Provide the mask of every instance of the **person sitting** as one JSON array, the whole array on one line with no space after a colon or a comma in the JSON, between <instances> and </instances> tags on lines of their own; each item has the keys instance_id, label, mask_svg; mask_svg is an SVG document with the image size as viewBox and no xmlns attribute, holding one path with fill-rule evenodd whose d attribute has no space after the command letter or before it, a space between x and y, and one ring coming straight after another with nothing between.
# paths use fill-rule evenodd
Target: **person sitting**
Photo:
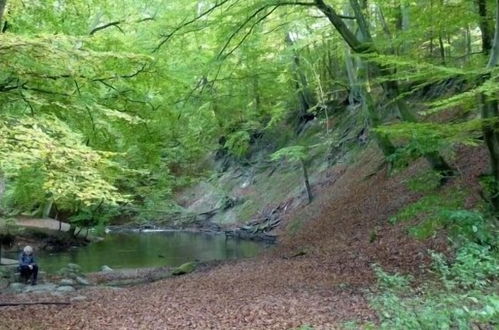
<instances>
[{"instance_id":1,"label":"person sitting","mask_svg":"<svg viewBox=\"0 0 499 330\"><path fill-rule=\"evenodd\" d=\"M31 285L37 285L38 268L33 255L33 248L30 246L26 246L23 250L19 260L19 269L21 276L24 280L26 285L31 277L32 277Z\"/></svg>"}]
</instances>

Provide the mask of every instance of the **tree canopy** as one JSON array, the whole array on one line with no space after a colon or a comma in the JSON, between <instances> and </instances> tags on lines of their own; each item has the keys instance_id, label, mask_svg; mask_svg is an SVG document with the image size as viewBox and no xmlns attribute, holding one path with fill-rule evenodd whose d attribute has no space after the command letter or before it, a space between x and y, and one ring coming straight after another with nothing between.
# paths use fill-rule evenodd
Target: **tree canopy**
<instances>
[{"instance_id":1,"label":"tree canopy","mask_svg":"<svg viewBox=\"0 0 499 330\"><path fill-rule=\"evenodd\" d=\"M0 0L1 41L0 46L0 170L8 185L3 203L7 212L41 212L48 204L72 214L97 205L144 207L157 204L170 205L172 191L202 174L201 161L210 151L223 150L239 160L248 156L252 142L266 132L291 132L298 135L305 121L315 118L323 122L326 135L336 105L347 105L362 113L370 124L372 133L388 160L426 157L432 166L448 177L453 172L442 152L457 144L488 144L491 155L493 176L499 181L499 149L496 145L498 78L497 62L499 30L496 25L497 0L416 1L355 0L343 1L224 0L142 1L49 0L42 1ZM451 121L442 121L438 114L450 110L459 112ZM499 191L496 184L492 189L492 197ZM274 151L285 146L275 142Z\"/></svg>"}]
</instances>

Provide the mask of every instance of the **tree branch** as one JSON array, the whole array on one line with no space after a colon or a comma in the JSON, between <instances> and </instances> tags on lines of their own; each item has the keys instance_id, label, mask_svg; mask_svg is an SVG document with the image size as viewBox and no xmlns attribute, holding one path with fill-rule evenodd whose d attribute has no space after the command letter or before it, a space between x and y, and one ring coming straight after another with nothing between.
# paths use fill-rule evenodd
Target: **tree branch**
<instances>
[{"instance_id":1,"label":"tree branch","mask_svg":"<svg viewBox=\"0 0 499 330\"><path fill-rule=\"evenodd\" d=\"M123 23L126 23L126 20L118 20L116 21L110 22L100 26L96 27L90 31L89 35L93 35L97 32L105 29L109 27L115 27L120 30L120 32L124 33L124 32L119 25ZM148 17L141 19L131 22L134 23L140 23L153 20L156 19L153 17Z\"/></svg>"},{"instance_id":2,"label":"tree branch","mask_svg":"<svg viewBox=\"0 0 499 330\"><path fill-rule=\"evenodd\" d=\"M13 302L11 303L0 303L0 307L15 306L20 306L39 305L69 305L72 303L66 302L19 302L17 303Z\"/></svg>"},{"instance_id":3,"label":"tree branch","mask_svg":"<svg viewBox=\"0 0 499 330\"><path fill-rule=\"evenodd\" d=\"M119 20L120 21L116 21L105 24L97 27L90 31L89 35L93 35L97 32L113 26L117 28L123 33L125 32L119 27L119 24L123 23L125 21Z\"/></svg>"},{"instance_id":4,"label":"tree branch","mask_svg":"<svg viewBox=\"0 0 499 330\"><path fill-rule=\"evenodd\" d=\"M223 0L219 2L218 2L213 6L200 14L194 18L190 20L188 20L184 19L184 22L173 29L173 31L163 36L164 38L152 52L156 52L167 42L179 31L185 27L194 23L200 19L208 15L212 12L218 8L231 1L233 0ZM236 0L236 2L238 1L240 0Z\"/></svg>"},{"instance_id":5,"label":"tree branch","mask_svg":"<svg viewBox=\"0 0 499 330\"><path fill-rule=\"evenodd\" d=\"M316 6L315 3L307 2L276 2L278 3L264 5L258 9L243 22L236 30L232 32L228 39L225 43L218 55L217 58L221 58L222 54L226 50L230 43L237 34L253 19L261 12L270 7L275 7L272 9L262 17L257 20L250 28L249 30L238 44L227 54L223 57L225 58L234 52L245 40L249 36L253 30L255 26L264 20L269 16L277 9L282 6L296 5L299 6L307 6L311 7Z\"/></svg>"}]
</instances>

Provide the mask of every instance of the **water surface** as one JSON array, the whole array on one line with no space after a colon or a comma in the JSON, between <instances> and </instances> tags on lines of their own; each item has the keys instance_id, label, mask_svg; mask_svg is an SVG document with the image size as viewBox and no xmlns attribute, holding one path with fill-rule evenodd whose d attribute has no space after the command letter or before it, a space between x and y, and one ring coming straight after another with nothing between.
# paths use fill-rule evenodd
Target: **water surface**
<instances>
[{"instance_id":1,"label":"water surface","mask_svg":"<svg viewBox=\"0 0 499 330\"><path fill-rule=\"evenodd\" d=\"M227 238L222 234L211 234L174 231L176 232L141 232L111 233L107 235L103 241L90 244L84 247L75 248L68 251L55 253L41 252L37 253L37 261L41 269L52 274L69 263L75 263L81 266L84 272L99 271L104 264L112 268L133 268L167 266L177 266L193 260L206 261L245 258L255 256L268 246L264 244L251 241Z\"/></svg>"}]
</instances>

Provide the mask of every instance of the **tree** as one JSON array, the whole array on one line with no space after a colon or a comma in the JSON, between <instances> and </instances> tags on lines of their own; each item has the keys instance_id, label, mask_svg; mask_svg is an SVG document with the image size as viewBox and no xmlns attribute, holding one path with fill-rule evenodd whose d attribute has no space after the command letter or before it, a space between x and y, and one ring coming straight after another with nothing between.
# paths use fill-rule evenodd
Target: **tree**
<instances>
[{"instance_id":1,"label":"tree","mask_svg":"<svg viewBox=\"0 0 499 330\"><path fill-rule=\"evenodd\" d=\"M302 146L291 146L280 149L271 155L271 160L274 161L285 159L293 163L300 163L303 173L303 178L306 190L309 204L313 199L312 191L309 180L308 172L306 164L306 147Z\"/></svg>"},{"instance_id":2,"label":"tree","mask_svg":"<svg viewBox=\"0 0 499 330\"><path fill-rule=\"evenodd\" d=\"M480 100L479 105L483 123L482 126L485 142L489 152L491 168L493 180L491 190L491 202L495 212L499 215L499 134L498 130L499 126L499 105L497 97L497 90L483 92L479 96ZM499 0L496 0L496 12L495 16L496 20L494 39L490 53L490 57L487 66L488 71L487 76L493 83L497 78L492 76L493 75L492 71L499 65Z\"/></svg>"}]
</instances>

